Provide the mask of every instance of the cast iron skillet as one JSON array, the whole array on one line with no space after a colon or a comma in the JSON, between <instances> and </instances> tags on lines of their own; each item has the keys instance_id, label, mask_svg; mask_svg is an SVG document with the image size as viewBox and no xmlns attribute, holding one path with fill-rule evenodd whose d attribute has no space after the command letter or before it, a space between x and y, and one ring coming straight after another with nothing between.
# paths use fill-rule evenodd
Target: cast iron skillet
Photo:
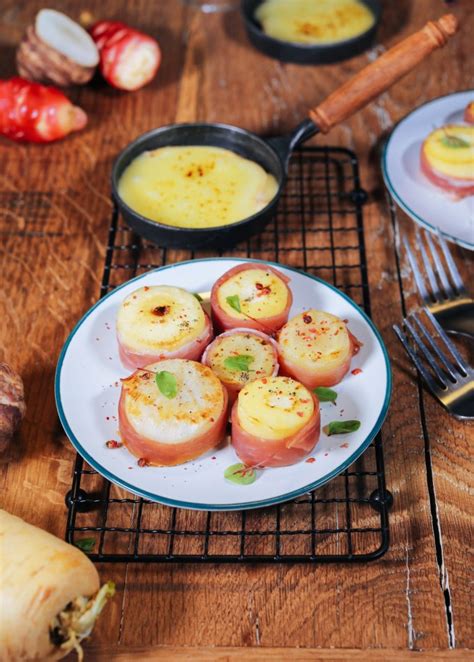
<instances>
[{"instance_id":1,"label":"cast iron skillet","mask_svg":"<svg viewBox=\"0 0 474 662\"><path fill-rule=\"evenodd\" d=\"M266 140L244 129L222 124L181 124L165 126L151 131L139 137L125 148L116 159L112 173L112 193L126 223L137 233L161 246L193 248L224 248L229 247L254 234L262 231L273 215L286 180L289 159L295 147L320 131L325 134L334 126L343 121L391 86L396 81L411 70L435 49L443 46L458 29L457 19L450 13L437 21L427 23L423 29L404 40L365 68L332 94L317 107L309 111L309 118L300 123L291 134ZM279 185L277 194L265 208L252 216L231 224L212 228L181 228L153 221L142 216L125 204L118 193L118 182L125 169L135 157L144 151L174 145L193 145L216 146L229 149L258 163L276 178Z\"/></svg>"},{"instance_id":2,"label":"cast iron skillet","mask_svg":"<svg viewBox=\"0 0 474 662\"><path fill-rule=\"evenodd\" d=\"M374 42L382 11L380 0L360 0L363 4L367 6L374 16L374 23L368 30L359 35L343 41L325 44L302 44L283 41L265 34L255 17L256 10L263 0L241 0L241 12L249 39L256 48L267 55L281 61L302 64L330 64L351 58L370 48Z\"/></svg>"}]
</instances>

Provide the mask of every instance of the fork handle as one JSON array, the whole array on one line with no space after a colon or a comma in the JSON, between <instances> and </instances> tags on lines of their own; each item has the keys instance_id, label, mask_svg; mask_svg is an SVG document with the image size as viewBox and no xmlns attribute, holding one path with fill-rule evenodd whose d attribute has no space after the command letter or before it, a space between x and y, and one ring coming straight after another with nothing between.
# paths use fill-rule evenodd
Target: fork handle
<instances>
[{"instance_id":1,"label":"fork handle","mask_svg":"<svg viewBox=\"0 0 474 662\"><path fill-rule=\"evenodd\" d=\"M367 66L315 108L309 111L310 118L318 126L322 133L327 133L331 128L345 120L393 85L397 81L408 73L434 50L445 45L450 37L457 32L459 25L457 18L452 14L446 14L436 21L429 21L424 28L405 39L389 50L375 61Z\"/></svg>"}]
</instances>

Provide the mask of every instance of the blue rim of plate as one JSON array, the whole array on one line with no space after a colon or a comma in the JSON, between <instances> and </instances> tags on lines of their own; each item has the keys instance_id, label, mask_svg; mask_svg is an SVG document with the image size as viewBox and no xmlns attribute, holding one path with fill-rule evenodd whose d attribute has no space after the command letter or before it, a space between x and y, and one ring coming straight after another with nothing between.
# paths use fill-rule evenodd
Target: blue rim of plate
<instances>
[{"instance_id":1,"label":"blue rim of plate","mask_svg":"<svg viewBox=\"0 0 474 662\"><path fill-rule=\"evenodd\" d=\"M384 182L390 194L394 199L400 208L404 211L417 223L436 234L440 234L454 243L470 250L474 250L474 244L449 234L436 227L417 214L400 196L396 191L390 179L387 164L387 156L391 141L397 129L415 113L419 110L446 98L468 93L474 90L467 89L438 97L420 105L398 121L393 128L388 139L385 143L382 154L381 161L381 165Z\"/></svg>"},{"instance_id":2,"label":"blue rim of plate","mask_svg":"<svg viewBox=\"0 0 474 662\"><path fill-rule=\"evenodd\" d=\"M347 469L365 451L381 428L388 411L392 389L392 377L388 353L380 334L370 318L351 298L334 286L319 278L298 269L271 261L245 258L221 257L223 258L204 258L179 262L171 265L165 265L140 275L120 285L97 301L75 325L61 351L56 368L54 389L56 405L60 421L71 443L88 464L109 481L145 499L168 506L205 511L229 511L246 510L265 507L288 501L320 487ZM83 447L70 428L61 402L60 387L61 369L69 346L76 333L90 314L106 299L132 282L136 282L153 273L197 262L215 262L218 261L230 261L268 264L280 268L290 270L322 284L339 294L359 312L372 330L382 350L385 362L387 383L384 401L378 418L371 431L364 441L350 457L325 476L299 489L272 498L251 502L217 505L182 501L159 496L141 489L117 477L95 460Z\"/></svg>"}]
</instances>

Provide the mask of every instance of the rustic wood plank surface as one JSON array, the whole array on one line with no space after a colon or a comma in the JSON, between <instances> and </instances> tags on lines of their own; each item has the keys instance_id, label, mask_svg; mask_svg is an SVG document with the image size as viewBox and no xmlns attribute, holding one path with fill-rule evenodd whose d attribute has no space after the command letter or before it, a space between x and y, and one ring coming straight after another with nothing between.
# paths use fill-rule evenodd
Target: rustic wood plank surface
<instances>
[{"instance_id":1,"label":"rustic wood plank surface","mask_svg":"<svg viewBox=\"0 0 474 662\"><path fill-rule=\"evenodd\" d=\"M444 649L474 649L469 555L472 538L472 479L469 450L473 427L449 418L432 398L419 389L414 372L392 334L391 325L419 303L404 258L398 259L395 248L400 230L414 237L414 227L403 213L390 214L378 164L381 141L396 121L417 105L435 97L472 86L471 45L474 18L466 0L454 4L464 29L450 44L363 111L318 142L354 148L362 165L362 183L371 196L364 213L373 317L388 347L394 370L394 398L383 431L388 486L396 499L391 515L391 549L378 563L353 566L227 566L101 565L102 576L116 581L119 593L102 617L92 641L91 659L153 659L153 653L119 653L142 646L170 646L155 657L188 659L179 647L204 647L202 652L193 649L193 659L234 659L240 651L212 654L207 647L294 647L348 649L320 659L359 659L354 650L375 649L367 659L399 659L399 650L429 650L428 659L451 659ZM110 215L109 178L113 157L133 137L153 127L176 121L206 120L233 123L263 134L290 130L314 104L378 54L447 9L443 1L386 2L378 48L341 64L316 68L280 64L251 49L236 13L204 15L176 0L164 2L92 0L86 6L95 16L121 19L149 31L161 41L164 62L154 83L134 94L122 94L96 82L69 95L90 114L88 129L50 146L20 146L3 140L0 144L0 248L2 271L0 331L1 359L10 362L24 377L28 410L13 458L0 467L1 506L63 537L65 526L64 496L70 486L74 452L57 421L53 393L53 375L60 348L78 317L97 299ZM0 77L12 76L14 46L42 3L35 1L1 0ZM452 249L465 281L472 283L472 259L464 249ZM77 18L82 8L71 0L48 3ZM263 653L264 659L282 659L282 650ZM319 659L311 654L299 651L297 659ZM249 653L246 659L260 659L259 653ZM176 251L175 260L189 253Z\"/></svg>"},{"instance_id":2,"label":"rustic wood plank surface","mask_svg":"<svg viewBox=\"0 0 474 662\"><path fill-rule=\"evenodd\" d=\"M143 660L177 660L178 662L211 660L215 662L230 662L242 659L242 651L241 647L231 648L199 648L157 647L153 649L138 648L123 652L119 650L110 650L105 654L98 649L92 648L90 652L98 662L109 660L124 662L138 659ZM300 662L345 662L349 659L356 662L364 660L371 662L380 662L380 650L370 650L346 649L342 650L328 649L302 649L272 648L246 648L245 653L245 660L251 662L255 661L276 662L288 657L293 661ZM403 660L417 659L444 662L469 659L469 653L463 650L412 652L384 649L382 658L388 662L399 662Z\"/></svg>"}]
</instances>

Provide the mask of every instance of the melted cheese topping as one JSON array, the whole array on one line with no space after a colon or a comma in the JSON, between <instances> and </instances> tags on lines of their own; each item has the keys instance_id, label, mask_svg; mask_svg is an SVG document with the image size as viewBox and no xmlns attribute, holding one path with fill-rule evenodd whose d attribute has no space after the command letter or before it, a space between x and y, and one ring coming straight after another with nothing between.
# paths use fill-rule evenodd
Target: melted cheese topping
<instances>
[{"instance_id":1,"label":"melted cheese topping","mask_svg":"<svg viewBox=\"0 0 474 662\"><path fill-rule=\"evenodd\" d=\"M263 376L272 376L276 366L275 349L269 340L247 331L235 331L228 335L218 337L208 349L207 360L214 373L225 383L243 386L248 382ZM226 359L240 356L251 357L248 371L230 370L226 365Z\"/></svg>"},{"instance_id":2,"label":"melted cheese topping","mask_svg":"<svg viewBox=\"0 0 474 662\"><path fill-rule=\"evenodd\" d=\"M224 148L197 146L172 146L144 152L133 160L121 176L118 187L119 194L128 206L148 219L176 227L197 228L217 227L240 221L260 211L275 197L278 189L278 181L258 164Z\"/></svg>"},{"instance_id":3,"label":"melted cheese topping","mask_svg":"<svg viewBox=\"0 0 474 662\"><path fill-rule=\"evenodd\" d=\"M162 394L157 386L155 374L138 371L122 384L125 394L125 412L128 420L138 434L154 441L167 444L183 443L205 433L211 429L222 413L224 405L224 392L221 382L208 367L196 362L180 359L161 360L146 367L154 373L166 371L175 376L177 385L177 395L171 399Z\"/></svg>"},{"instance_id":4,"label":"melted cheese topping","mask_svg":"<svg viewBox=\"0 0 474 662\"><path fill-rule=\"evenodd\" d=\"M474 127L461 125L447 125L432 132L423 143L423 150L428 163L437 171L447 176L463 179L474 180Z\"/></svg>"},{"instance_id":5,"label":"melted cheese topping","mask_svg":"<svg viewBox=\"0 0 474 662\"><path fill-rule=\"evenodd\" d=\"M232 276L219 286L217 297L218 302L223 311L232 317L238 319L245 319L249 316L257 320L274 316L279 314L287 307L289 292L287 284L272 271L261 268L250 268L241 271ZM242 314L227 303L227 297L238 295Z\"/></svg>"},{"instance_id":6,"label":"melted cheese topping","mask_svg":"<svg viewBox=\"0 0 474 662\"><path fill-rule=\"evenodd\" d=\"M122 302L117 317L117 331L121 342L134 351L145 353L149 351L159 353L163 351L174 351L193 341L201 335L207 322L201 305L195 296L183 289L169 286L151 286L137 289Z\"/></svg>"},{"instance_id":7,"label":"melted cheese topping","mask_svg":"<svg viewBox=\"0 0 474 662\"><path fill-rule=\"evenodd\" d=\"M266 0L258 8L255 13L256 20L261 24L264 32L272 37L283 41L306 44L326 44L346 40L362 34L371 28L375 20L374 15L367 6L357 0Z\"/></svg>"},{"instance_id":8,"label":"melted cheese topping","mask_svg":"<svg viewBox=\"0 0 474 662\"><path fill-rule=\"evenodd\" d=\"M247 432L263 440L277 440L286 438L296 433L308 423L314 411L314 402L308 389L295 380L285 377L270 377L256 380L246 385L239 393L237 409L238 417L241 427Z\"/></svg>"},{"instance_id":9,"label":"melted cheese topping","mask_svg":"<svg viewBox=\"0 0 474 662\"><path fill-rule=\"evenodd\" d=\"M286 359L292 363L306 367L310 370L324 369L328 370L339 367L352 355L352 345L348 331L344 322L332 314L311 309L300 314L290 320L281 330L278 339L280 350Z\"/></svg>"}]
</instances>

